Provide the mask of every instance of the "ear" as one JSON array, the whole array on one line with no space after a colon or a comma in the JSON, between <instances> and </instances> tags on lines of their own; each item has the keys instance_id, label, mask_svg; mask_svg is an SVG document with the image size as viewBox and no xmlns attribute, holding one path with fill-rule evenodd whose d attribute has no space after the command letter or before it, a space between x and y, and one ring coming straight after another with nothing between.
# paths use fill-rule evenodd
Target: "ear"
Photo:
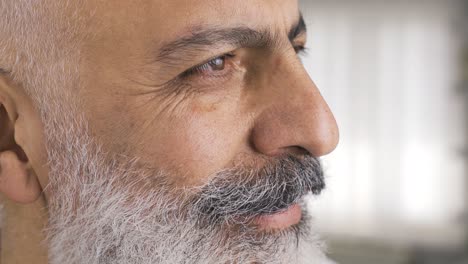
<instances>
[{"instance_id":1,"label":"ear","mask_svg":"<svg viewBox=\"0 0 468 264\"><path fill-rule=\"evenodd\" d=\"M4 75L0 74L0 192L13 201L21 203L30 203L36 201L41 195L42 189L37 176L31 166L29 159L24 150L16 141L18 131L14 131L18 126L15 124L19 118L19 114L17 110L17 97L15 93L14 88Z\"/></svg>"},{"instance_id":2,"label":"ear","mask_svg":"<svg viewBox=\"0 0 468 264\"><path fill-rule=\"evenodd\" d=\"M26 162L20 160L15 152L11 151L4 151L0 153L0 190L5 196L14 201L20 203L31 203L37 200L41 196L42 190L38 180L32 169L28 165Z\"/></svg>"}]
</instances>

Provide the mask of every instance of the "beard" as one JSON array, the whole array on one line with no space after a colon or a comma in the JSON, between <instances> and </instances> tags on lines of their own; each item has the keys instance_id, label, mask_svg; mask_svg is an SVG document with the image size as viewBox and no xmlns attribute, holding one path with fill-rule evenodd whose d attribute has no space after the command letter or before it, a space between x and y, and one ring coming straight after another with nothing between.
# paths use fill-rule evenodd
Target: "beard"
<instances>
[{"instance_id":1,"label":"beard","mask_svg":"<svg viewBox=\"0 0 468 264\"><path fill-rule=\"evenodd\" d=\"M209 177L209 181L200 187L180 188L171 183L171 174L141 163L137 158L121 154L112 154L105 151L89 133L85 119L74 109L56 105L47 109L47 117L45 121L46 141L50 171L49 184L45 190L49 195L48 208L50 217L46 232L48 239L50 263L90 264L165 263L217 264L238 263L328 263L323 251L323 246L310 227L310 220L305 213L300 223L285 229L272 232L263 231L251 223L256 217L280 212L297 203L304 203L304 197L311 193L318 194L324 187L324 180L319 161L312 157L286 156L270 160L259 169L246 166L238 166L220 171Z\"/></svg>"}]
</instances>

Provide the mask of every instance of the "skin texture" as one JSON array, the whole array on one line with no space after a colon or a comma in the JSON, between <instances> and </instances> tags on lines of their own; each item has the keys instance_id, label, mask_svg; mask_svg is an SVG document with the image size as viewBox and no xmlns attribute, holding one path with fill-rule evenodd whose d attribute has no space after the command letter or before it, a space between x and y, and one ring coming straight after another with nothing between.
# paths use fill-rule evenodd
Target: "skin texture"
<instances>
[{"instance_id":1,"label":"skin texture","mask_svg":"<svg viewBox=\"0 0 468 264\"><path fill-rule=\"evenodd\" d=\"M204 1L182 0L165 1L159 0L141 0L138 5L128 1L86 1L83 9L94 13L85 30L92 32L94 36L81 46L80 75L81 87L73 92L89 124L92 135L109 153L121 153L140 158L143 163L169 171L175 175L171 183L177 186L194 186L206 183L214 172L240 163L261 164L267 158L287 154L321 156L328 154L337 146L338 130L333 115L296 55L294 47L305 45L305 34L301 35L291 43L288 39L288 31L299 19L298 4L293 0L210 0ZM2 230L3 246L2 263L46 263L45 250L40 244L41 232L47 221L47 201L51 195L46 187L48 182L48 170L42 122L33 101L20 84L12 82L6 74L0 77L0 123L0 190L9 202L3 203L8 216ZM159 49L170 40L187 35L201 27L231 27L236 26L248 27L257 30L269 30L279 37L278 45L269 49L218 47L202 52L184 62L174 61L177 66L169 67L156 59ZM235 53L235 58L227 60L223 77L214 78L211 72L188 78L180 88L164 85L192 67L229 52ZM27 241L21 240L23 236L32 237Z\"/></svg>"}]
</instances>

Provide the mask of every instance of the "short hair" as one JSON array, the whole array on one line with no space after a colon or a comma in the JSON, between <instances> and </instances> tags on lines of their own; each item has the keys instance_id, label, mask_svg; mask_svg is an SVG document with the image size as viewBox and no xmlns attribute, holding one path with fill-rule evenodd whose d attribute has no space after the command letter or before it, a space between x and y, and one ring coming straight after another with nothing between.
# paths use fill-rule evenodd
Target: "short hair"
<instances>
[{"instance_id":1,"label":"short hair","mask_svg":"<svg viewBox=\"0 0 468 264\"><path fill-rule=\"evenodd\" d=\"M36 97L52 88L57 79L69 78L70 72L75 71L72 67L77 67L79 52L79 43L81 42L80 29L83 25L80 9L83 0L0 0L0 64L1 74L8 74L12 81L21 85L32 98Z\"/></svg>"}]
</instances>

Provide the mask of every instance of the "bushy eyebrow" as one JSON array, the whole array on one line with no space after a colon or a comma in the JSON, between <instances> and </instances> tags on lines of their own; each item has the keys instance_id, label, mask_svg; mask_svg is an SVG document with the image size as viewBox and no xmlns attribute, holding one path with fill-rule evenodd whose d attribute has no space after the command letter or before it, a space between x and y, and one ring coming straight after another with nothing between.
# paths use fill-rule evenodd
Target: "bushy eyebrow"
<instances>
[{"instance_id":1,"label":"bushy eyebrow","mask_svg":"<svg viewBox=\"0 0 468 264\"><path fill-rule=\"evenodd\" d=\"M302 14L300 14L299 17L299 19L297 23L293 25L288 35L289 40L292 42L298 37L302 35L307 33L307 28Z\"/></svg>"},{"instance_id":2,"label":"bushy eyebrow","mask_svg":"<svg viewBox=\"0 0 468 264\"><path fill-rule=\"evenodd\" d=\"M191 58L203 52L209 51L217 47L228 46L235 48L257 48L262 49L273 48L280 45L283 41L281 36L269 30L257 30L247 27L235 27L233 28L200 28L192 31L191 34L163 44L160 49L156 61L170 65L182 61L190 61ZM291 43L299 36L306 33L306 25L301 13L297 22L291 28L288 34L288 37Z\"/></svg>"}]
</instances>

